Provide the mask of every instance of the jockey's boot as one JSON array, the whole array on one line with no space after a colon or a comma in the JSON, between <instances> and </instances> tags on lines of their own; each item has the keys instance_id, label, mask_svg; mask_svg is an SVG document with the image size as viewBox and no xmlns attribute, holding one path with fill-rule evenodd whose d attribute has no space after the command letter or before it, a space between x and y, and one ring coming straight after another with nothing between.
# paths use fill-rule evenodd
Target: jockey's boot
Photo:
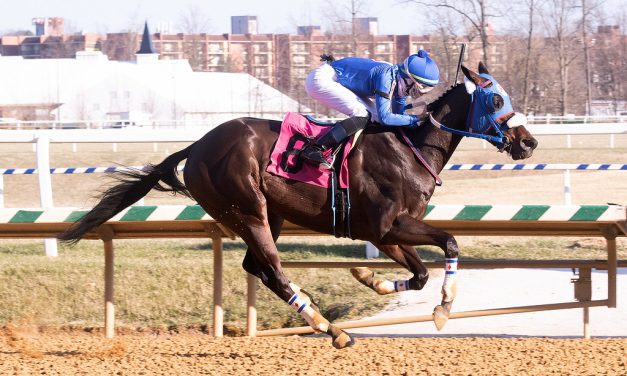
<instances>
[{"instance_id":1,"label":"jockey's boot","mask_svg":"<svg viewBox=\"0 0 627 376\"><path fill-rule=\"evenodd\" d=\"M339 122L334 125L333 128L321 137L305 147L300 154L303 159L309 163L317 165L321 165L327 169L332 169L332 162L329 162L323 155L324 151L335 148L345 139L360 130L365 128L369 120L369 117L350 117Z\"/></svg>"}]
</instances>

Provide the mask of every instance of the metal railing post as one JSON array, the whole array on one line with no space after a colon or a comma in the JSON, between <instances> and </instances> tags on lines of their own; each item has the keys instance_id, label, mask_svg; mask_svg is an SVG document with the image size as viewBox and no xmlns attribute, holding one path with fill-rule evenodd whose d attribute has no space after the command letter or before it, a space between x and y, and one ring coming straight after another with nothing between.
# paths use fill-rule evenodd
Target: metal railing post
<instances>
[{"instance_id":1,"label":"metal railing post","mask_svg":"<svg viewBox=\"0 0 627 376\"><path fill-rule=\"evenodd\" d=\"M572 205L571 183L570 182L570 170L566 170L564 171L563 180L564 202L565 205Z\"/></svg>"},{"instance_id":2,"label":"metal railing post","mask_svg":"<svg viewBox=\"0 0 627 376\"><path fill-rule=\"evenodd\" d=\"M255 337L257 332L257 318L256 301L256 297L257 277L251 274L247 274L247 336Z\"/></svg>"},{"instance_id":3,"label":"metal railing post","mask_svg":"<svg viewBox=\"0 0 627 376\"><path fill-rule=\"evenodd\" d=\"M222 240L220 236L214 236L212 239L214 259L213 272L214 270L214 286L213 293L214 302L213 333L215 337L223 337L223 323L224 313L222 304L223 302L222 294L223 278L223 259Z\"/></svg>"},{"instance_id":4,"label":"metal railing post","mask_svg":"<svg viewBox=\"0 0 627 376\"><path fill-rule=\"evenodd\" d=\"M0 208L4 207L4 179L2 174L0 174Z\"/></svg>"},{"instance_id":5,"label":"metal railing post","mask_svg":"<svg viewBox=\"0 0 627 376\"><path fill-rule=\"evenodd\" d=\"M48 209L53 208L52 187L51 180L49 151L50 141L47 136L39 136L36 141L36 151L38 174L40 197L40 205L42 209ZM56 239L52 238L53 239L45 239L44 242L45 254L50 257L54 257L58 256L58 248Z\"/></svg>"}]
</instances>

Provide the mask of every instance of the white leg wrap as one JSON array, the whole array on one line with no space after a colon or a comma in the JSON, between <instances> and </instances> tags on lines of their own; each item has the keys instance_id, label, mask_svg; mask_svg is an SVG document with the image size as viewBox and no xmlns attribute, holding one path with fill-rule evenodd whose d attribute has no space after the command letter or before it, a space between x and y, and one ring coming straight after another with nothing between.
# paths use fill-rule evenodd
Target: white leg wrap
<instances>
[{"instance_id":1,"label":"white leg wrap","mask_svg":"<svg viewBox=\"0 0 627 376\"><path fill-rule=\"evenodd\" d=\"M443 299L445 302L449 302L453 300L455 296L454 288L456 283L457 275L458 258L447 258L445 262L445 275L442 290L443 295Z\"/></svg>"},{"instance_id":2,"label":"white leg wrap","mask_svg":"<svg viewBox=\"0 0 627 376\"><path fill-rule=\"evenodd\" d=\"M382 294L387 294L395 292L395 286L394 282L387 280L375 280L374 285L375 283L375 289L377 293Z\"/></svg>"},{"instance_id":3,"label":"white leg wrap","mask_svg":"<svg viewBox=\"0 0 627 376\"><path fill-rule=\"evenodd\" d=\"M402 280L400 281L394 281L395 289L397 292L405 291L409 290L409 280Z\"/></svg>"},{"instance_id":4,"label":"white leg wrap","mask_svg":"<svg viewBox=\"0 0 627 376\"><path fill-rule=\"evenodd\" d=\"M316 322L315 317L317 313L310 305L305 299L301 298L298 294L294 294L288 301L288 302L305 320L312 328L320 331L325 332L328 330L328 323L324 322ZM322 317L319 318L322 319Z\"/></svg>"},{"instance_id":5,"label":"white leg wrap","mask_svg":"<svg viewBox=\"0 0 627 376\"><path fill-rule=\"evenodd\" d=\"M405 291L409 290L409 280L392 281L386 280L375 280L375 287L376 291L380 294L387 294L397 292Z\"/></svg>"},{"instance_id":6,"label":"white leg wrap","mask_svg":"<svg viewBox=\"0 0 627 376\"><path fill-rule=\"evenodd\" d=\"M294 283L290 282L289 281L289 285L295 293L299 293L301 289L299 286Z\"/></svg>"}]
</instances>

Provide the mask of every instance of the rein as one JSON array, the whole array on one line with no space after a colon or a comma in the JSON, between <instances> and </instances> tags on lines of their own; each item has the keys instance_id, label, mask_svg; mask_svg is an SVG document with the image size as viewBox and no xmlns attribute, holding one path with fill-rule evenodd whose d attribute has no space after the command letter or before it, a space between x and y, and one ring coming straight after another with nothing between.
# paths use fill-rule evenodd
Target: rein
<instances>
[{"instance_id":1,"label":"rein","mask_svg":"<svg viewBox=\"0 0 627 376\"><path fill-rule=\"evenodd\" d=\"M437 186L441 186L443 182L435 171L422 156L418 149L417 149L401 127L400 132L403 138L412 151L416 157L433 177Z\"/></svg>"},{"instance_id":2,"label":"rein","mask_svg":"<svg viewBox=\"0 0 627 376\"><path fill-rule=\"evenodd\" d=\"M483 139L492 142L496 143L500 147L505 146L507 139L502 132L498 124L494 127L496 132L501 136L496 136L481 134L474 133L467 131L463 131L451 128L450 128L439 122L430 113L430 121L435 127L453 134L469 137Z\"/></svg>"}]
</instances>

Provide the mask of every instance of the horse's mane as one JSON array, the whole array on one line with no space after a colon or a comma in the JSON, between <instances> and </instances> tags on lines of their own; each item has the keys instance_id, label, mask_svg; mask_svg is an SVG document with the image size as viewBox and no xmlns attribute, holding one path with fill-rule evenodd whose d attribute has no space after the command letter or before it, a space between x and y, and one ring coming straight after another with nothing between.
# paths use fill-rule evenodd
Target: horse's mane
<instances>
[{"instance_id":1,"label":"horse's mane","mask_svg":"<svg viewBox=\"0 0 627 376\"><path fill-rule=\"evenodd\" d=\"M432 101L426 104L429 111L433 111L435 108L439 108L439 104L447 95L451 93L454 89L463 84L459 83L455 83L447 89L438 97Z\"/></svg>"}]
</instances>

